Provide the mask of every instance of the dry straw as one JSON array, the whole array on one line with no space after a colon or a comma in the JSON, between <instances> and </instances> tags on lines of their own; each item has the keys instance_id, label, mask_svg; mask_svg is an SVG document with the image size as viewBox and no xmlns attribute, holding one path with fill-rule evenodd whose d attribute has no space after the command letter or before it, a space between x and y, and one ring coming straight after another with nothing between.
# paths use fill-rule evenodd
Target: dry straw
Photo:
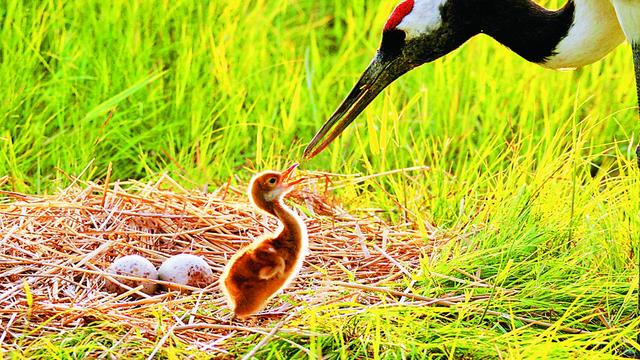
<instances>
[{"instance_id":1,"label":"dry straw","mask_svg":"<svg viewBox=\"0 0 640 360\"><path fill-rule=\"evenodd\" d=\"M223 353L231 333L247 332L265 335L254 350L279 334L294 333L303 336L312 335L308 330L288 326L290 318L299 316L301 307L315 307L347 300L359 302L363 307L411 300L421 306L430 305L451 306L457 303L486 300L485 296L470 299L463 296L433 299L415 295L401 288L388 288L402 277L410 277L420 268L418 260L434 246L447 240L419 234L412 223L391 225L372 214L353 215L326 199L332 188L364 179L309 173L309 181L289 196L289 203L300 209L310 235L310 253L298 278L283 296L273 299L264 314L243 323L232 319L216 283L187 295L176 291L147 296L134 287L120 296L103 291L106 275L103 271L115 258L130 254L141 254L158 266L171 255L187 252L203 256L215 272L220 273L228 259L239 249L266 231L274 230L278 224L250 207L244 190L225 185L210 193L185 190L170 177L162 176L155 184L135 181L99 183L74 179L73 184L56 195L29 195L5 192L0 205L0 341L6 349L16 345L17 339L24 345L41 337L96 323L136 330L127 333L148 338L156 344L155 353L172 337L205 349L215 349ZM157 315L158 310L167 312L160 327Z\"/></svg>"}]
</instances>

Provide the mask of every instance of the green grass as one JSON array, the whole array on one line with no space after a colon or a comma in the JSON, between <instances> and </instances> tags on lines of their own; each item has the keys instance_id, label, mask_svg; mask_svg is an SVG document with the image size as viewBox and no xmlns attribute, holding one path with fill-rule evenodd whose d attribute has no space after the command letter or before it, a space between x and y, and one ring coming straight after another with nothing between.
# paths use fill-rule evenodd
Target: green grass
<instances>
[{"instance_id":1,"label":"green grass","mask_svg":"<svg viewBox=\"0 0 640 360\"><path fill-rule=\"evenodd\" d=\"M391 222L410 220L426 232L427 222L455 240L424 258L414 277L389 286L405 287L415 279L414 292L422 295L481 294L481 290L438 278L431 273L460 276L460 270L476 274L496 286L520 291L510 298L492 297L489 309L588 330L589 334L569 335L552 328L546 330L491 316L480 317L464 308L373 307L349 318L346 304L304 311L298 325L329 336L291 339L328 358L496 358L609 358L633 342L639 323L635 313L640 225L640 172L634 166L633 147L640 131L636 115L631 54L626 44L602 61L575 72L555 72L527 63L486 37L477 37L446 58L412 71L385 91L336 143L302 168L368 174L420 165L432 166L429 172L380 176L335 193L351 209L379 207ZM382 24L397 1L292 1L125 1L31 2L8 0L0 3L0 175L8 175L7 190L48 193L68 184L67 173L90 178L102 177L113 162L113 178L152 178L165 171L192 188L221 183L236 173L245 180L251 175L244 167L259 169L279 167L299 159L305 144L342 99L375 52ZM107 350L124 329L109 332L82 329L40 341L44 346L26 345L9 357L74 358ZM288 358L301 353L284 341L273 341L258 354L262 358ZM139 344L120 348L134 357L150 354L156 343L142 338ZM202 354L177 341L161 354L168 358ZM258 341L256 337L237 338L236 354L243 354ZM600 311L611 328L593 316Z\"/></svg>"}]
</instances>

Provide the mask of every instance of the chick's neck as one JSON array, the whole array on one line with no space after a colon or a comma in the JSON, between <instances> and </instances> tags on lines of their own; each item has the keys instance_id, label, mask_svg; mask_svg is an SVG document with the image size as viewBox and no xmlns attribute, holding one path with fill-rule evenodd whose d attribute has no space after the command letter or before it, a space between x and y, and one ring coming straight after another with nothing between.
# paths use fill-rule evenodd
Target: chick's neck
<instances>
[{"instance_id":1,"label":"chick's neck","mask_svg":"<svg viewBox=\"0 0 640 360\"><path fill-rule=\"evenodd\" d=\"M272 203L271 211L270 213L279 219L282 224L282 229L277 236L280 240L295 242L296 247L301 247L302 242L306 241L306 230L301 219L288 207L283 202L282 198L279 198Z\"/></svg>"}]
</instances>

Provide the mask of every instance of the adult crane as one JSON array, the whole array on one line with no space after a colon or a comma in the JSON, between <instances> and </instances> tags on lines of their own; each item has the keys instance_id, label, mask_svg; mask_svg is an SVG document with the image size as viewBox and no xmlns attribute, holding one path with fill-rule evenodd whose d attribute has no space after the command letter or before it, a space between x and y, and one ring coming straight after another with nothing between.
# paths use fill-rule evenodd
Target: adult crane
<instances>
[{"instance_id":1,"label":"adult crane","mask_svg":"<svg viewBox=\"0 0 640 360\"><path fill-rule=\"evenodd\" d=\"M404 74L421 65L435 60L449 53L477 34L483 33L489 35L527 60L549 68L560 69L581 67L599 60L627 38L632 46L638 100L640 104L640 0L569 0L565 6L557 10L549 10L529 0L405 0L397 6L385 24L380 47L373 59L351 91L306 147L304 156L311 159L329 145L366 107L385 87ZM640 145L636 150L640 167Z\"/></svg>"},{"instance_id":2,"label":"adult crane","mask_svg":"<svg viewBox=\"0 0 640 360\"><path fill-rule=\"evenodd\" d=\"M385 24L380 47L373 59L351 91L332 115L316 134L304 151L305 158L312 158L329 145L366 107L385 87L404 74L421 65L435 60L449 53L477 34L486 33L527 60L549 68L559 69L580 67L599 60L627 38L632 46L638 103L640 103L640 0L569 0L565 6L557 10L549 10L530 0L404 0L395 9ZM635 151L640 165L640 145ZM638 353L629 355L638 358ZM638 305L640 312L640 291Z\"/></svg>"}]
</instances>

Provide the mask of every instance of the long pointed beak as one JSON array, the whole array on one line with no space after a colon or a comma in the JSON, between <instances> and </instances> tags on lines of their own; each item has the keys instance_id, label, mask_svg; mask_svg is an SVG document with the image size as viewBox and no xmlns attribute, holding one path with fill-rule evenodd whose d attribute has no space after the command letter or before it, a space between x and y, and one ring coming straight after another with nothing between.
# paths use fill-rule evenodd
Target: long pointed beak
<instances>
[{"instance_id":1,"label":"long pointed beak","mask_svg":"<svg viewBox=\"0 0 640 360\"><path fill-rule=\"evenodd\" d=\"M411 69L411 66L403 62L398 58L385 61L379 52L361 76L359 80L347 96L329 119L325 123L306 147L303 156L307 159L311 159L327 147L333 140L339 136L348 125L352 123L355 119L375 98L381 91L399 77Z\"/></svg>"}]
</instances>

